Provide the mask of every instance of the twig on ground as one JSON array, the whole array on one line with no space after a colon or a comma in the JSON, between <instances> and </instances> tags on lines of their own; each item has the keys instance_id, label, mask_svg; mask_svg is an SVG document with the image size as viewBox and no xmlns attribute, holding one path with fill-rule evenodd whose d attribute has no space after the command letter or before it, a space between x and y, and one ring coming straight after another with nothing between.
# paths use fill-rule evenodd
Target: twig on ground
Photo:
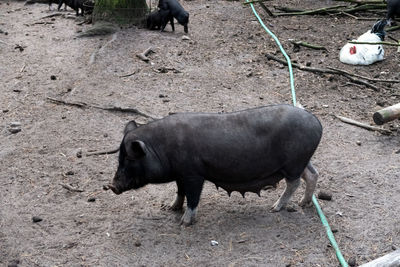
<instances>
[{"instance_id":1,"label":"twig on ground","mask_svg":"<svg viewBox=\"0 0 400 267\"><path fill-rule=\"evenodd\" d=\"M136 74L136 70L133 72L128 74L117 76L120 78L128 77L133 75Z\"/></svg>"},{"instance_id":2,"label":"twig on ground","mask_svg":"<svg viewBox=\"0 0 400 267\"><path fill-rule=\"evenodd\" d=\"M119 147L109 150L99 151L89 152L84 155L88 156L101 155L113 154L118 152L119 151Z\"/></svg>"},{"instance_id":3,"label":"twig on ground","mask_svg":"<svg viewBox=\"0 0 400 267\"><path fill-rule=\"evenodd\" d=\"M149 53L154 52L152 48L153 47L150 47L148 48L143 52L139 54L136 55L137 57L146 62L150 61L150 60L147 56Z\"/></svg>"},{"instance_id":4,"label":"twig on ground","mask_svg":"<svg viewBox=\"0 0 400 267\"><path fill-rule=\"evenodd\" d=\"M84 190L83 189L75 188L67 184L61 183L58 184L60 185L64 188L70 191L75 192L84 192Z\"/></svg>"},{"instance_id":5,"label":"twig on ground","mask_svg":"<svg viewBox=\"0 0 400 267\"><path fill-rule=\"evenodd\" d=\"M387 28L385 31L388 32L394 31L400 29L400 25L396 26L395 26Z\"/></svg>"},{"instance_id":6,"label":"twig on ground","mask_svg":"<svg viewBox=\"0 0 400 267\"><path fill-rule=\"evenodd\" d=\"M373 131L377 131L383 134L387 135L391 134L391 131L379 127L368 125L364 123L359 122L352 119L351 119L341 116L336 115L334 116L343 122L356 126L369 130Z\"/></svg>"},{"instance_id":7,"label":"twig on ground","mask_svg":"<svg viewBox=\"0 0 400 267\"><path fill-rule=\"evenodd\" d=\"M89 63L90 65L94 63L97 55L98 54L104 50L106 46L107 46L111 43L115 41L117 37L117 33L114 33L112 38L103 45L97 50L94 51L90 57Z\"/></svg>"},{"instance_id":8,"label":"twig on ground","mask_svg":"<svg viewBox=\"0 0 400 267\"><path fill-rule=\"evenodd\" d=\"M257 3L261 3L267 1L271 1L269 0L251 0L247 2L244 2L241 4L245 5Z\"/></svg>"},{"instance_id":9,"label":"twig on ground","mask_svg":"<svg viewBox=\"0 0 400 267\"><path fill-rule=\"evenodd\" d=\"M366 42L354 41L350 41L348 42L354 44L358 44L375 45L381 45L396 46L400 46L400 44L399 43L387 42Z\"/></svg>"},{"instance_id":10,"label":"twig on ground","mask_svg":"<svg viewBox=\"0 0 400 267\"><path fill-rule=\"evenodd\" d=\"M59 13L53 13L55 14L51 14L40 18L41 19L50 18L58 16L62 16L65 14Z\"/></svg>"},{"instance_id":11,"label":"twig on ground","mask_svg":"<svg viewBox=\"0 0 400 267\"><path fill-rule=\"evenodd\" d=\"M78 107L81 108L94 108L108 111L119 112L123 112L136 114L148 118L155 120L160 118L145 113L135 108L127 108L115 106L105 107L96 105L92 105L82 102L68 102L60 99L50 98L52 97L47 97L47 99L54 103L59 104Z\"/></svg>"},{"instance_id":12,"label":"twig on ground","mask_svg":"<svg viewBox=\"0 0 400 267\"><path fill-rule=\"evenodd\" d=\"M288 40L293 44L298 46L302 46L313 49L320 50L326 50L327 52L327 49L323 46L311 44L303 41L298 41L291 39Z\"/></svg>"},{"instance_id":13,"label":"twig on ground","mask_svg":"<svg viewBox=\"0 0 400 267\"><path fill-rule=\"evenodd\" d=\"M271 11L270 10L270 9L266 7L264 3L260 2L259 3L260 5L268 15L272 17L276 17L274 13Z\"/></svg>"}]
</instances>

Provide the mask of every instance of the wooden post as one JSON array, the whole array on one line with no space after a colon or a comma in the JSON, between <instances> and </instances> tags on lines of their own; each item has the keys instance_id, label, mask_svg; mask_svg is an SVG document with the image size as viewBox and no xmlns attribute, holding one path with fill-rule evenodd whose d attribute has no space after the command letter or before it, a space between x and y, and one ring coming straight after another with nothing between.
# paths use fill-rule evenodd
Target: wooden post
<instances>
[{"instance_id":1,"label":"wooden post","mask_svg":"<svg viewBox=\"0 0 400 267\"><path fill-rule=\"evenodd\" d=\"M400 266L400 249L397 249L397 250L390 253L386 255L372 261L368 263L362 265L359 267L369 267L392 266Z\"/></svg>"},{"instance_id":2,"label":"wooden post","mask_svg":"<svg viewBox=\"0 0 400 267\"><path fill-rule=\"evenodd\" d=\"M373 114L373 118L374 122L378 125L381 125L387 122L400 118L400 103L397 104L383 109L382 109L378 111Z\"/></svg>"}]
</instances>

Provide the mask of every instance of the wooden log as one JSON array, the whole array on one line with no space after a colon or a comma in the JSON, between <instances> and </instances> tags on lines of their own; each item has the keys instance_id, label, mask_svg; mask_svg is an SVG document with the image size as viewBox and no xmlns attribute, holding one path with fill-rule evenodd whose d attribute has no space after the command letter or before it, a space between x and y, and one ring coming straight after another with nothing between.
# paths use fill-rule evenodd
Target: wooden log
<instances>
[{"instance_id":1,"label":"wooden log","mask_svg":"<svg viewBox=\"0 0 400 267\"><path fill-rule=\"evenodd\" d=\"M381 128L373 126L368 125L364 123L359 122L352 119L341 116L336 115L334 116L343 122L353 125L369 130L373 131L377 131L381 133L382 134L388 135L391 134L391 131Z\"/></svg>"},{"instance_id":2,"label":"wooden log","mask_svg":"<svg viewBox=\"0 0 400 267\"><path fill-rule=\"evenodd\" d=\"M374 122L378 125L381 125L387 122L400 118L400 103L397 104L383 109L382 109L378 111L373 114L373 118Z\"/></svg>"},{"instance_id":3,"label":"wooden log","mask_svg":"<svg viewBox=\"0 0 400 267\"><path fill-rule=\"evenodd\" d=\"M398 249L386 255L372 261L368 263L362 265L359 267L370 267L389 266L400 266L400 249Z\"/></svg>"}]
</instances>

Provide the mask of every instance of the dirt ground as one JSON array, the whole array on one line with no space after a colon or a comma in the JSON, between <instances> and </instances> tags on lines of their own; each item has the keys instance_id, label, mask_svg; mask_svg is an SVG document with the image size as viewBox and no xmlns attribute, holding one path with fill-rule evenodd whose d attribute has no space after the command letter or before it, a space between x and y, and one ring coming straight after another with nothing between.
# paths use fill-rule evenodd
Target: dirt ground
<instances>
[{"instance_id":1,"label":"dirt ground","mask_svg":"<svg viewBox=\"0 0 400 267\"><path fill-rule=\"evenodd\" d=\"M288 211L270 214L269 209L284 189L284 181L274 190L263 191L260 197L248 192L245 199L235 191L230 198L223 190L217 191L214 185L207 183L202 194L196 224L186 229L178 225L180 215L164 208L175 198L176 184L151 185L117 196L101 187L112 179L117 166L117 155L85 156L88 151L111 149L119 146L124 125L132 118L143 124L151 120L134 114L56 104L48 98L105 107L115 106L136 108L145 113L161 117L173 112L199 111L224 112L277 103L292 103L287 68L276 62L267 60L265 54L270 53L280 56L276 45L257 22L249 7L244 7L240 2L195 0L181 3L190 12L189 39L184 37L183 27L177 24L173 33L168 25L164 33L131 27L121 29L113 35L76 39L76 33L92 27L75 18L73 11L61 12L69 16L44 17L58 12L48 10L48 5L38 4L25 6L23 2L1 0L0 8L0 264L6 266L314 266L338 266L338 262L314 207L302 209L297 204L304 191L304 186L297 191ZM400 102L399 83L376 82L379 92L352 82L344 76L314 73L294 70L297 99L321 120L325 134L312 161L320 173L316 194L322 190L333 194L332 201L319 200L346 260L359 265L386 254L400 247L399 121L383 125L392 134L384 135L343 123L333 116L340 115L373 125L372 115L377 109ZM338 52L349 38L355 38L369 29L374 21L357 19L347 16L303 16L270 18L261 8L257 7L267 26L276 33L293 60L301 64L319 68L334 67L373 78L400 80L398 48L385 47L385 61L366 67L343 65L338 59ZM276 5L305 8L326 6L329 1L267 1L269 6ZM289 38L326 46L328 51L313 50L303 47L295 53ZM136 55L151 46L154 50L148 63L141 61ZM63 188L60 183L84 190L76 193ZM9 132L14 122L21 131L16 133ZM391 36L400 40L400 32L391 32ZM34 223L33 216L41 217L42 221ZM217 241L218 245L212 247L211 240Z\"/></svg>"}]
</instances>

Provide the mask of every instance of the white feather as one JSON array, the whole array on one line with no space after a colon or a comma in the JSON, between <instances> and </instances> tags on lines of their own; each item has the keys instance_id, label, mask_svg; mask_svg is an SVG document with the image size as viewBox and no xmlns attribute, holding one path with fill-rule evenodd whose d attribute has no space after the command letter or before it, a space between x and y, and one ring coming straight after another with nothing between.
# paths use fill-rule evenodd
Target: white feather
<instances>
[{"instance_id":1,"label":"white feather","mask_svg":"<svg viewBox=\"0 0 400 267\"><path fill-rule=\"evenodd\" d=\"M382 45L355 44L348 43L340 50L340 61L347 64L356 65L369 65L378 61L383 60L384 56L384 50ZM360 36L356 41L363 42L380 42L381 40L379 36L369 31ZM351 46L356 48L356 53L350 55L350 50Z\"/></svg>"}]
</instances>

